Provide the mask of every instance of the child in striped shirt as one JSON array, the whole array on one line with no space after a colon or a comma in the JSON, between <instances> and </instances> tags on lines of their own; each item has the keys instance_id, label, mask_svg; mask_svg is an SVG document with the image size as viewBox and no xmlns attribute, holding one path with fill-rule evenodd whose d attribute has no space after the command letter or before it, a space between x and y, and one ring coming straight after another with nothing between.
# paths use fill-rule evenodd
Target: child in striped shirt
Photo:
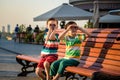
<instances>
[{"instance_id":1,"label":"child in striped shirt","mask_svg":"<svg viewBox=\"0 0 120 80\"><path fill-rule=\"evenodd\" d=\"M58 39L58 34L55 33L55 31L58 27L58 22L55 18L51 18L47 20L47 25L48 31L44 36L45 42L43 46L43 48L40 55L41 57L40 56L40 61L37 66L36 71L35 71L38 77L39 77L43 80L48 80L49 79L49 75L50 65L53 61L57 60L58 57L57 52L59 40ZM45 70L46 76L45 78L45 76L42 72Z\"/></svg>"}]
</instances>

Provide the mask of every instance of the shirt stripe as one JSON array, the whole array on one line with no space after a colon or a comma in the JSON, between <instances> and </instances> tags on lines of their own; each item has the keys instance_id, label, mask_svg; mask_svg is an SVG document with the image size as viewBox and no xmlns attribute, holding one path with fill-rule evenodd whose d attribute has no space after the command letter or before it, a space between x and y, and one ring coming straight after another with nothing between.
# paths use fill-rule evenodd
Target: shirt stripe
<instances>
[{"instance_id":1,"label":"shirt stripe","mask_svg":"<svg viewBox=\"0 0 120 80\"><path fill-rule=\"evenodd\" d=\"M55 34L55 38L57 39L53 40L49 40L46 42L45 43L41 52L41 54L56 54L57 52L59 42L58 37L59 36ZM46 38L46 34L45 33L44 38Z\"/></svg>"},{"instance_id":2,"label":"shirt stripe","mask_svg":"<svg viewBox=\"0 0 120 80\"><path fill-rule=\"evenodd\" d=\"M72 59L70 58L75 59L81 58L80 57L80 51L81 53L80 48L81 44L85 39L85 35L83 34L80 34L76 35L77 36L70 38L72 37L66 36L64 39L64 40L66 44L66 53L65 57L67 57L68 59Z\"/></svg>"}]
</instances>

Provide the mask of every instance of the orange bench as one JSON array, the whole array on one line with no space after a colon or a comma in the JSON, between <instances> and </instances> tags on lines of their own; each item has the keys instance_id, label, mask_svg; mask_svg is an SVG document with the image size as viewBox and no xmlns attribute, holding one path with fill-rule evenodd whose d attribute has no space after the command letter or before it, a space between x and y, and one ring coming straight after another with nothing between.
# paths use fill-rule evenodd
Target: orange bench
<instances>
[{"instance_id":1,"label":"orange bench","mask_svg":"<svg viewBox=\"0 0 120 80\"><path fill-rule=\"evenodd\" d=\"M91 33L92 37L91 38L87 38L82 44L81 50L82 50L80 61L80 63L77 67L75 66L68 66L66 69L67 72L78 74L81 76L86 76L82 79L84 80L88 77L92 77L95 72L103 72L110 75L115 76L120 76L120 39L119 41L120 35L120 28L115 28L117 29L86 29L87 31ZM33 72L34 71L36 66L39 61L39 59L24 55L18 55L17 57L16 55L16 59L19 63L23 60L27 63L25 64L21 64L24 65L22 69L23 73L27 70L26 69L30 63L34 63L31 65L34 66ZM58 55L63 57L65 53L65 44L61 42L60 42L58 51ZM59 30L58 33L61 33L62 30ZM81 32L78 32L78 34L81 34ZM74 75L73 76L73 78L76 78ZM95 40L91 39L94 38L95 38Z\"/></svg>"}]
</instances>

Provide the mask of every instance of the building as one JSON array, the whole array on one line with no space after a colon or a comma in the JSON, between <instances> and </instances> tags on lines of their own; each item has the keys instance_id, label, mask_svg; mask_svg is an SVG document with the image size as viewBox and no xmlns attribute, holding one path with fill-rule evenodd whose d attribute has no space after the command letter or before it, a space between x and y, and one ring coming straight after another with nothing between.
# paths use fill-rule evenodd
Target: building
<instances>
[{"instance_id":1,"label":"building","mask_svg":"<svg viewBox=\"0 0 120 80\"><path fill-rule=\"evenodd\" d=\"M108 11L118 9L120 9L120 0L98 0L99 4L99 8L101 16L102 15L104 15L108 13ZM93 8L94 6L93 5L94 1L98 1L96 0L69 0L69 3L77 7L88 11L93 12Z\"/></svg>"},{"instance_id":2,"label":"building","mask_svg":"<svg viewBox=\"0 0 120 80\"><path fill-rule=\"evenodd\" d=\"M99 7L99 12L101 13L99 13L101 17L107 14L108 14L109 11L112 10L120 9L120 0L69 0L69 3L74 6L88 11L93 12L94 5L94 1L98 1ZM119 25L115 27L120 27L120 23L117 23L117 25ZM112 23L112 25L116 24L116 23ZM109 24L109 23L108 22L108 24Z\"/></svg>"},{"instance_id":3,"label":"building","mask_svg":"<svg viewBox=\"0 0 120 80\"><path fill-rule=\"evenodd\" d=\"M5 26L2 26L2 33L5 33Z\"/></svg>"},{"instance_id":4,"label":"building","mask_svg":"<svg viewBox=\"0 0 120 80\"><path fill-rule=\"evenodd\" d=\"M10 33L10 25L8 23L7 28L7 33Z\"/></svg>"}]
</instances>

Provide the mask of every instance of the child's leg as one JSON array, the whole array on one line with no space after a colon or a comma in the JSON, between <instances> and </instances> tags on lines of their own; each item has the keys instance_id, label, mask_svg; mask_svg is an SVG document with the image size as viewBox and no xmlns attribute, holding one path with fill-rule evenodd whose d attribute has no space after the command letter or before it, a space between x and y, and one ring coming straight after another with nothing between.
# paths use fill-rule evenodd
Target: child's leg
<instances>
[{"instance_id":1,"label":"child's leg","mask_svg":"<svg viewBox=\"0 0 120 80\"><path fill-rule=\"evenodd\" d=\"M59 72L58 74L57 72L56 76L54 76L52 80L58 80L60 76Z\"/></svg>"},{"instance_id":2,"label":"child's leg","mask_svg":"<svg viewBox=\"0 0 120 80\"><path fill-rule=\"evenodd\" d=\"M40 60L40 62L38 64L35 72L37 76L43 80L45 80L45 75L43 73L44 69L44 65L43 65L46 59L45 57L41 57Z\"/></svg>"},{"instance_id":3,"label":"child's leg","mask_svg":"<svg viewBox=\"0 0 120 80\"><path fill-rule=\"evenodd\" d=\"M46 80L49 80L50 78L49 72L50 70L50 64L56 60L57 60L57 57L53 55L50 55L46 57L46 61L44 62L44 66L46 74Z\"/></svg>"},{"instance_id":4,"label":"child's leg","mask_svg":"<svg viewBox=\"0 0 120 80\"><path fill-rule=\"evenodd\" d=\"M45 80L45 77L43 73L42 74L43 69L38 67L37 67L35 72L37 76L41 78L43 80Z\"/></svg>"},{"instance_id":5,"label":"child's leg","mask_svg":"<svg viewBox=\"0 0 120 80\"><path fill-rule=\"evenodd\" d=\"M46 76L46 80L49 80L50 76L49 77L50 65L48 61L46 61L45 60L44 65Z\"/></svg>"},{"instance_id":6,"label":"child's leg","mask_svg":"<svg viewBox=\"0 0 120 80\"><path fill-rule=\"evenodd\" d=\"M63 59L60 59L55 61L51 64L50 69L50 76L55 76L57 73L57 71L59 67L59 65L62 60Z\"/></svg>"},{"instance_id":7,"label":"child's leg","mask_svg":"<svg viewBox=\"0 0 120 80\"><path fill-rule=\"evenodd\" d=\"M64 71L67 66L76 66L80 63L78 61L70 59L64 59L60 62L59 67L57 73L53 80L58 80L58 78L59 78L61 74L63 74Z\"/></svg>"}]
</instances>

